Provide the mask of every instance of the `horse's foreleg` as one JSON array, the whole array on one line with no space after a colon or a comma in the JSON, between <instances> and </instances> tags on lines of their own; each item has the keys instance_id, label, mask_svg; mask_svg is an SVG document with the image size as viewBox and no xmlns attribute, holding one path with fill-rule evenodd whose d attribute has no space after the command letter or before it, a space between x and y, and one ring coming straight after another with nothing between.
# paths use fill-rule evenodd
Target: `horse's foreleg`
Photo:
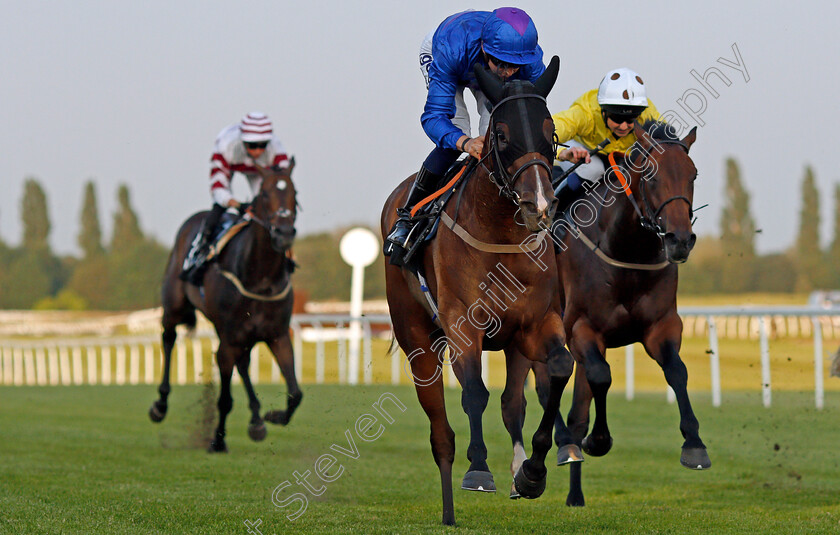
<instances>
[{"instance_id":1,"label":"horse's foreleg","mask_svg":"<svg viewBox=\"0 0 840 535\"><path fill-rule=\"evenodd\" d=\"M211 453L216 452L228 452L224 438L226 434L225 429L226 418L232 408L233 402L230 389L231 379L236 353L229 345L222 341L217 352L217 363L219 367L221 384L218 402L219 418L218 425L216 429L214 437L210 444L209 450Z\"/></svg>"},{"instance_id":2,"label":"horse's foreleg","mask_svg":"<svg viewBox=\"0 0 840 535\"><path fill-rule=\"evenodd\" d=\"M483 382L481 375L480 347L476 348L471 347L469 353L463 353L452 365L461 370L458 375L462 377L462 392L461 401L463 410L468 416L470 427L470 443L467 451L467 455L470 465L463 479L461 489L466 490L489 492L495 492L496 488L492 474L487 464L487 449L483 439L483 431L482 420L489 398L489 392Z\"/></svg>"},{"instance_id":3,"label":"horse's foreleg","mask_svg":"<svg viewBox=\"0 0 840 535\"><path fill-rule=\"evenodd\" d=\"M273 410L265 413L264 419L274 424L287 425L301 401L303 396L298 384L294 366L294 355L290 337L288 333L269 342L268 344L280 369L287 386L287 405L286 410Z\"/></svg>"},{"instance_id":4,"label":"horse's foreleg","mask_svg":"<svg viewBox=\"0 0 840 535\"><path fill-rule=\"evenodd\" d=\"M682 329L682 323L678 316L674 314L654 327L643 342L647 353L661 366L667 382L675 393L680 413L680 430L685 440L682 447L681 464L687 468L696 469L706 469L712 465L707 453L706 448L699 435L699 423L693 411L687 392L687 370L679 355Z\"/></svg>"},{"instance_id":5,"label":"horse's foreleg","mask_svg":"<svg viewBox=\"0 0 840 535\"><path fill-rule=\"evenodd\" d=\"M554 441L558 448L558 457L557 464L560 465L570 462L566 446L570 443L568 429L559 410L555 420L555 428ZM550 387L550 381L548 372L545 364L541 362L533 362L533 366L537 396L543 410L547 406ZM574 443L579 445L579 441Z\"/></svg>"},{"instance_id":6,"label":"horse's foreleg","mask_svg":"<svg viewBox=\"0 0 840 535\"><path fill-rule=\"evenodd\" d=\"M443 373L438 356L432 351L426 334L419 329L414 330L408 325L394 324L395 332L401 347L406 350L411 372L411 378L415 387L419 401L430 422L430 441L434 459L439 468L442 492L442 524L455 525L453 492L452 491L452 469L455 453L455 436L447 418L442 377Z\"/></svg>"},{"instance_id":7,"label":"horse's foreleg","mask_svg":"<svg viewBox=\"0 0 840 535\"><path fill-rule=\"evenodd\" d=\"M524 393L524 382L533 363L527 359L518 351L512 348L505 350L506 358L506 379L505 388L501 397L501 409L504 424L511 438L513 449L513 457L510 467L512 477L517 471L527 457L524 447L522 432L525 417L526 401ZM513 484L511 484L510 498L516 498L520 497Z\"/></svg>"},{"instance_id":8,"label":"horse's foreleg","mask_svg":"<svg viewBox=\"0 0 840 535\"><path fill-rule=\"evenodd\" d=\"M592 393L586 376L585 367L577 360L576 367L573 399L568 418L568 424L575 444L580 446L588 430L590 405L592 398ZM581 484L582 468L581 463L573 463L570 467L570 486L566 502L567 506L584 506L585 502Z\"/></svg>"},{"instance_id":9,"label":"horse's foreleg","mask_svg":"<svg viewBox=\"0 0 840 535\"><path fill-rule=\"evenodd\" d=\"M582 446L585 453L594 456L603 456L611 449L612 441L607 422L607 412L606 407L608 391L611 385L611 372L610 367L605 358L605 346L593 329L586 322L580 321L573 326L572 350L582 364L585 375L595 406L595 417L591 434L583 439ZM579 410L583 411L582 406Z\"/></svg>"},{"instance_id":10,"label":"horse's foreleg","mask_svg":"<svg viewBox=\"0 0 840 535\"><path fill-rule=\"evenodd\" d=\"M255 441L261 441L266 437L267 431L263 420L260 416L260 404L252 384L249 373L250 355L250 347L236 360L236 367L246 391L249 399L249 405L252 415L249 423L248 430L249 437Z\"/></svg>"},{"instance_id":11,"label":"horse's foreleg","mask_svg":"<svg viewBox=\"0 0 840 535\"><path fill-rule=\"evenodd\" d=\"M158 389L159 395L159 399L153 403L149 410L149 417L154 422L161 422L165 417L168 409L167 400L169 394L171 390L170 383L170 372L172 351L177 337L175 326L171 326L164 329L162 336L162 349L164 359L163 368L162 379Z\"/></svg>"},{"instance_id":12,"label":"horse's foreleg","mask_svg":"<svg viewBox=\"0 0 840 535\"><path fill-rule=\"evenodd\" d=\"M574 361L572 357L563 345L561 340L559 344L555 345L548 353L546 362L550 380L549 393L545 409L537 430L532 439L533 452L531 457L524 462L514 477L515 488L523 498L538 498L544 491L547 471L545 465L545 458L552 445L552 433L559 410L562 393L572 373ZM573 447L567 448L571 457L576 455ZM581 457L570 461L582 461Z\"/></svg>"}]
</instances>

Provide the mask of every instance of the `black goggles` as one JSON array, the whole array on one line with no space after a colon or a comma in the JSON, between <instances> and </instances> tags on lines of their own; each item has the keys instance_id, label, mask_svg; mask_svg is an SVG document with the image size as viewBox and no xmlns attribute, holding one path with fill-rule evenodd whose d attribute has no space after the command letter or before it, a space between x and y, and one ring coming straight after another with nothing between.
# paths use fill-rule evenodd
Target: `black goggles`
<instances>
[{"instance_id":1,"label":"black goggles","mask_svg":"<svg viewBox=\"0 0 840 535\"><path fill-rule=\"evenodd\" d=\"M640 114L630 114L626 115L622 114L607 114L607 118L608 118L617 124L627 123L630 124L634 123L638 118Z\"/></svg>"},{"instance_id":2,"label":"black goggles","mask_svg":"<svg viewBox=\"0 0 840 535\"><path fill-rule=\"evenodd\" d=\"M267 141L262 141L264 142L244 142L246 149L264 149L266 148L268 143Z\"/></svg>"}]
</instances>

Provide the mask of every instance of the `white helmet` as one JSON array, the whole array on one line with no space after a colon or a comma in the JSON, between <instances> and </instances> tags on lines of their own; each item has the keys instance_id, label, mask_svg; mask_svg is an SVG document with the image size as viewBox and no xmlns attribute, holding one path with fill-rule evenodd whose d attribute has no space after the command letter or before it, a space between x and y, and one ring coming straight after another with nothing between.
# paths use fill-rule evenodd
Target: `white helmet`
<instances>
[{"instance_id":1,"label":"white helmet","mask_svg":"<svg viewBox=\"0 0 840 535\"><path fill-rule=\"evenodd\" d=\"M639 75L634 71L627 68L618 68L608 72L601 81L599 86L597 100L603 111L611 114L622 115L638 115L648 107L648 103L644 83Z\"/></svg>"},{"instance_id":2,"label":"white helmet","mask_svg":"<svg viewBox=\"0 0 840 535\"><path fill-rule=\"evenodd\" d=\"M243 142L269 142L272 138L272 124L269 118L264 114L260 112L251 112L242 118L240 125L240 136Z\"/></svg>"}]
</instances>

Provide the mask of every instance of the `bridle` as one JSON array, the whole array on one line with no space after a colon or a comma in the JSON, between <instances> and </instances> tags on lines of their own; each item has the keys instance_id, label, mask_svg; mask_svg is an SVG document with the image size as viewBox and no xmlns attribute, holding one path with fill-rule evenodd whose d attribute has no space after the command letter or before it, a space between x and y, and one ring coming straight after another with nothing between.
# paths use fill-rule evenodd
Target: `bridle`
<instances>
[{"instance_id":1,"label":"bridle","mask_svg":"<svg viewBox=\"0 0 840 535\"><path fill-rule=\"evenodd\" d=\"M663 209L670 203L676 201L681 200L687 203L689 208L689 217L693 224L696 220L694 216L693 202L683 195L676 195L669 198L662 202L659 207L655 209L649 200L647 192L646 183L655 176L646 177L643 174L640 179L640 189L642 201L642 208L639 207L631 192L627 194L640 220L641 226L647 230L655 233L661 238L665 236L666 230L659 221L659 217ZM680 146L688 154L688 147L680 140L656 139L655 142L659 144L668 144ZM642 161L650 157L649 151L642 148L638 148L642 154ZM610 154L610 163L614 164L614 158ZM626 187L626 191L629 191L629 181Z\"/></svg>"},{"instance_id":2,"label":"bridle","mask_svg":"<svg viewBox=\"0 0 840 535\"><path fill-rule=\"evenodd\" d=\"M488 174L489 178L500 190L500 194L511 200L516 206L520 206L521 198L514 188L516 181L527 168L536 165L542 167L548 172L550 178L552 170L550 165L539 158L535 158L524 163L511 175L507 171L501 160L499 152L496 132L493 127L495 123L494 116L497 110L504 104L514 100L530 98L540 100L547 105L546 98L536 94L519 94L506 97L499 101L492 109L490 115L490 148L478 162ZM492 155L494 163L495 172L485 164L485 160Z\"/></svg>"}]
</instances>

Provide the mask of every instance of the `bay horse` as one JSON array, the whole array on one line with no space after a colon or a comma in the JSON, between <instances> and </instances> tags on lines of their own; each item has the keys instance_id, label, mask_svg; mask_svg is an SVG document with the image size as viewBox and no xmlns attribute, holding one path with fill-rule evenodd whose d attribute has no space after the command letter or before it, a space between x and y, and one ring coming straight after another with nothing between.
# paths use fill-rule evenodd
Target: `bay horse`
<instances>
[{"instance_id":1,"label":"bay horse","mask_svg":"<svg viewBox=\"0 0 840 535\"><path fill-rule=\"evenodd\" d=\"M213 324L219 339L216 360L220 370L221 387L218 401L219 421L209 448L209 452L226 452L225 433L226 418L233 405L230 389L233 367L237 368L248 395L252 415L248 429L250 438L258 442L268 434L263 420L286 426L303 397L296 378L289 327L294 297L291 284L291 275L294 265L289 253L295 237L296 193L290 176L295 164L293 159L290 166L284 169L256 168L262 177L260 188L241 223L243 227L220 251L215 262L205 273L201 288L179 279L183 260L208 211L193 214L180 228L166 267L162 289L162 345L164 361L162 381L158 389L160 396L149 409L149 416L153 422L163 421L167 411L167 399L170 392L170 367L172 350L176 340L176 326L184 324L193 330L196 324L196 309L201 311ZM273 410L260 417L260 406L248 373L251 349L257 342L266 342L275 358L288 387L286 410Z\"/></svg>"},{"instance_id":2,"label":"bay horse","mask_svg":"<svg viewBox=\"0 0 840 535\"><path fill-rule=\"evenodd\" d=\"M661 122L649 121L643 125L635 124L637 142L627 156L613 159L604 180L596 185L587 184L587 195L570 206L568 218L555 221L553 232L559 251L556 258L559 275L565 332L569 348L576 362L573 402L567 418L568 428L557 414L556 442L565 444L567 428L571 430L574 440L588 455L601 456L610 450L612 442L606 419L606 396L611 383L610 367L605 358L605 350L639 342L662 369L667 383L675 392L680 414L680 430L684 438L680 463L690 469L707 469L711 465L687 391L687 370L680 357L682 322L677 312L678 265L686 261L696 239L692 230L694 185L697 171L688 153L696 138L696 127L680 141L671 127ZM577 463L570 468L570 487L566 502L569 506L585 506L581 483L581 464ZM519 394L531 362L520 358L510 379L518 382L509 386ZM543 366L533 365L541 403L547 403L548 376ZM595 401L595 420L591 434L587 436L590 406ZM519 412L519 406L503 407L503 412Z\"/></svg>"},{"instance_id":3,"label":"bay horse","mask_svg":"<svg viewBox=\"0 0 840 535\"><path fill-rule=\"evenodd\" d=\"M554 127L545 100L556 79L560 61L555 56L537 82L512 81L505 83L477 65L474 69L479 85L493 106L482 157L471 175L461 187L459 201L445 206L436 237L415 256L419 275L385 262L387 299L396 340L407 356L419 401L430 421L431 450L440 473L443 505L442 522L447 525L455 524L452 485L452 468L455 452L454 434L446 415L442 377L443 351L448 347L449 359L462 386L462 408L468 416L471 436L466 458L471 462L461 487L468 490L496 491L487 462L487 450L482 437L482 417L490 395L482 380L480 357L483 349L517 351L530 359L548 363L550 391L547 413L533 439L533 456L526 461L520 430L511 467L517 493L535 499L545 490L545 457L551 445L551 433L562 392L573 371L573 359L564 346L563 324L560 316L559 283L550 240L538 231L550 223L557 202L551 187ZM396 219L396 208L402 206L413 177L409 177L387 198L381 217L381 231L384 238ZM549 265L545 271L538 262Z\"/></svg>"}]
</instances>

